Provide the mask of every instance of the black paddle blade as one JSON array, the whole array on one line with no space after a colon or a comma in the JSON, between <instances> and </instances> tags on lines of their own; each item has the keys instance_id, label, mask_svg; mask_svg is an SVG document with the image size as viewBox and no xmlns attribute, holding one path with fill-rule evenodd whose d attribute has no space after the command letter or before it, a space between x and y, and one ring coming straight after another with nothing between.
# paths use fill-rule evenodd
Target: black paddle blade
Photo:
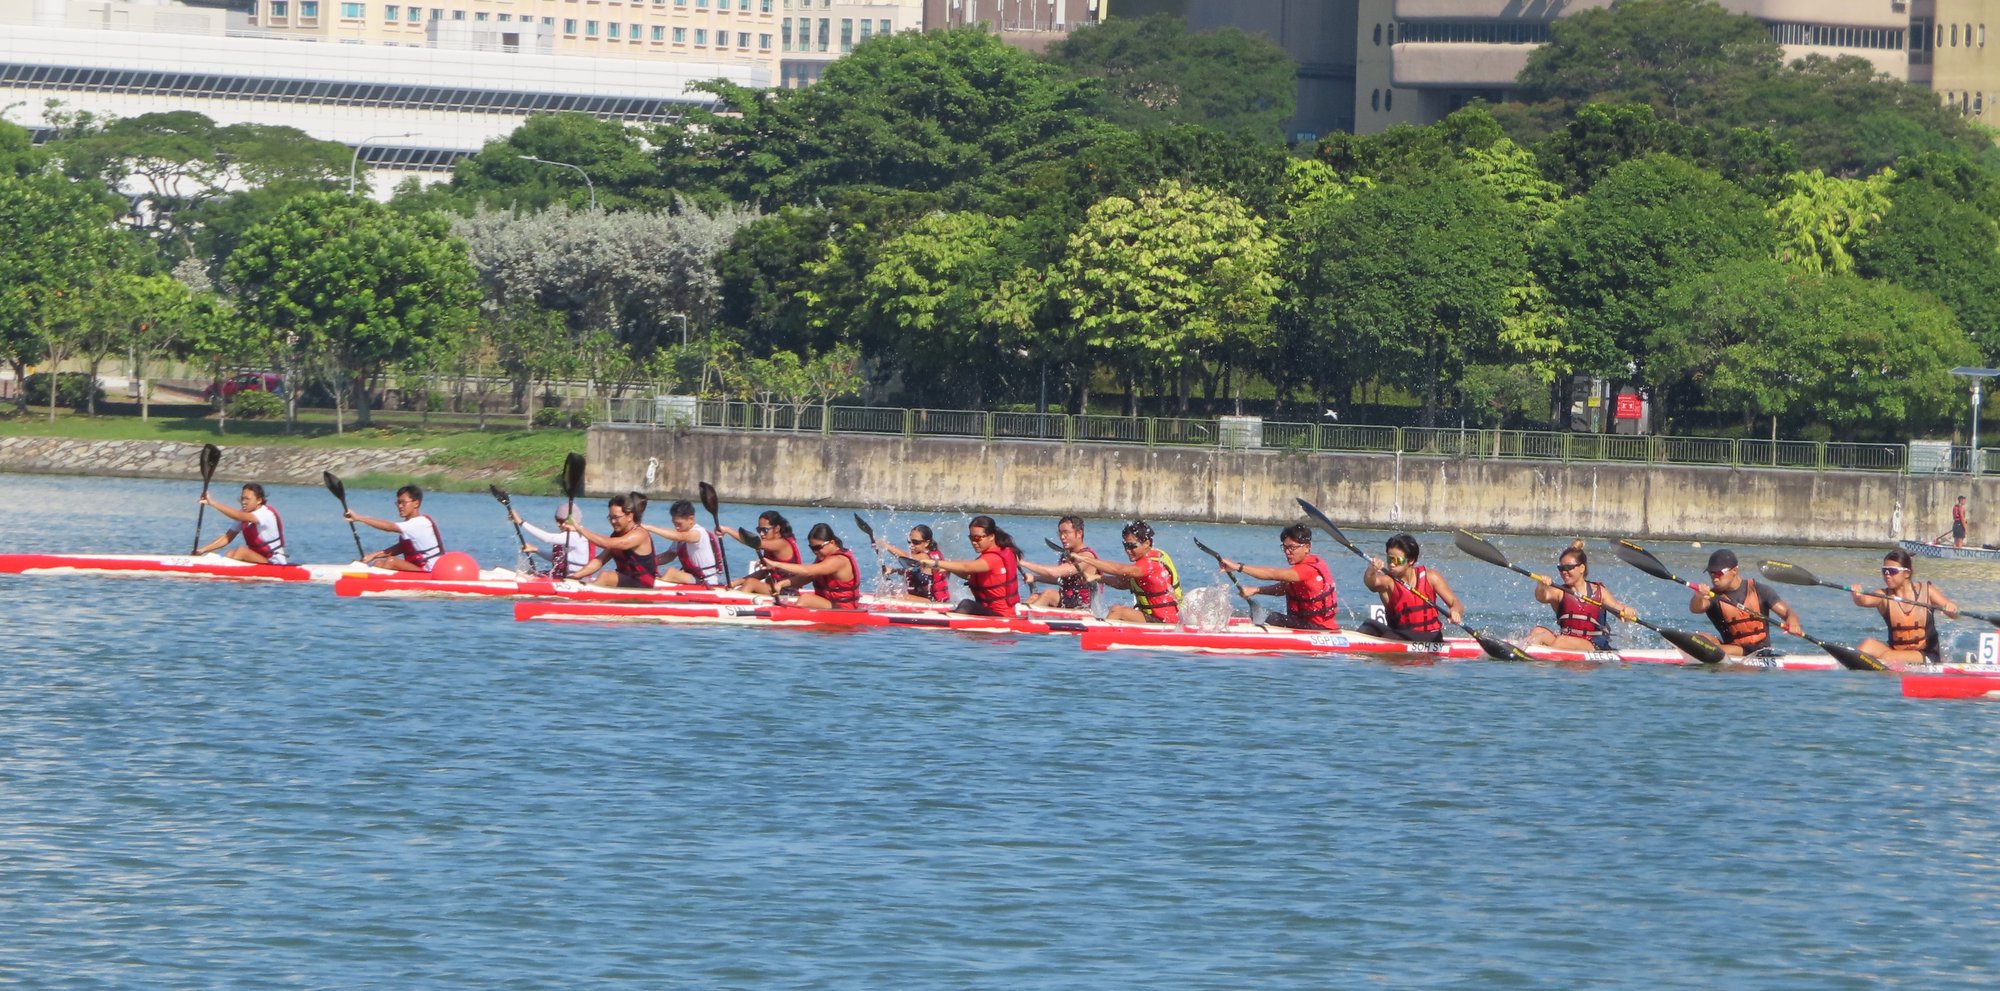
<instances>
[{"instance_id":1,"label":"black paddle blade","mask_svg":"<svg viewBox=\"0 0 2000 991\"><path fill-rule=\"evenodd\" d=\"M1882 661L1860 650L1843 645L1815 640L1810 641L1825 650L1845 668L1849 670L1882 672L1890 669Z\"/></svg>"},{"instance_id":2,"label":"black paddle blade","mask_svg":"<svg viewBox=\"0 0 2000 991\"><path fill-rule=\"evenodd\" d=\"M1468 627L1468 632L1473 632L1474 638L1488 655L1496 660L1520 662L1533 662L1533 658L1510 643L1479 633L1470 631Z\"/></svg>"},{"instance_id":3,"label":"black paddle blade","mask_svg":"<svg viewBox=\"0 0 2000 991\"><path fill-rule=\"evenodd\" d=\"M1501 551L1482 538L1464 529L1455 531L1453 540L1456 547L1471 556L1489 563L1505 568L1511 568L1509 560Z\"/></svg>"},{"instance_id":4,"label":"black paddle blade","mask_svg":"<svg viewBox=\"0 0 2000 991\"><path fill-rule=\"evenodd\" d=\"M1773 581L1789 584L1810 586L1822 584L1812 573L1802 567L1783 562L1767 560L1758 565L1760 574Z\"/></svg>"},{"instance_id":5,"label":"black paddle blade","mask_svg":"<svg viewBox=\"0 0 2000 991\"><path fill-rule=\"evenodd\" d=\"M706 481L698 482L699 498L702 505L711 514L712 520L718 512L719 508L719 500L716 490L713 485Z\"/></svg>"},{"instance_id":6,"label":"black paddle blade","mask_svg":"<svg viewBox=\"0 0 2000 991\"><path fill-rule=\"evenodd\" d=\"M1045 538L1044 543L1049 549L1063 555L1067 553L1067 549L1052 539Z\"/></svg>"},{"instance_id":7,"label":"black paddle blade","mask_svg":"<svg viewBox=\"0 0 2000 991\"><path fill-rule=\"evenodd\" d=\"M346 504L344 486L341 480L330 471L324 471L323 480L326 487L345 508Z\"/></svg>"},{"instance_id":8,"label":"black paddle blade","mask_svg":"<svg viewBox=\"0 0 2000 991\"><path fill-rule=\"evenodd\" d=\"M1208 554L1216 559L1219 563L1223 560L1223 556L1218 552L1208 546L1197 538L1193 540L1198 549Z\"/></svg>"},{"instance_id":9,"label":"black paddle blade","mask_svg":"<svg viewBox=\"0 0 2000 991\"><path fill-rule=\"evenodd\" d=\"M507 493L496 485L489 485L490 494L502 505L511 508L511 504Z\"/></svg>"},{"instance_id":10,"label":"black paddle blade","mask_svg":"<svg viewBox=\"0 0 2000 991\"><path fill-rule=\"evenodd\" d=\"M1657 632L1671 644L1702 664L1713 665L1721 662L1727 655L1719 646L1707 637L1679 630L1663 628L1656 628Z\"/></svg>"},{"instance_id":11,"label":"black paddle blade","mask_svg":"<svg viewBox=\"0 0 2000 991\"><path fill-rule=\"evenodd\" d=\"M573 502L582 490L585 467L585 460L583 455L571 451L565 458L562 481L565 495Z\"/></svg>"},{"instance_id":12,"label":"black paddle blade","mask_svg":"<svg viewBox=\"0 0 2000 991\"><path fill-rule=\"evenodd\" d=\"M872 544L875 539L875 534L870 524L857 513L853 517L858 527Z\"/></svg>"},{"instance_id":13,"label":"black paddle blade","mask_svg":"<svg viewBox=\"0 0 2000 991\"><path fill-rule=\"evenodd\" d=\"M748 535L750 534L742 529L737 529L733 534L736 540L752 550L761 551L761 548L757 540Z\"/></svg>"},{"instance_id":14,"label":"black paddle blade","mask_svg":"<svg viewBox=\"0 0 2000 991\"><path fill-rule=\"evenodd\" d=\"M1314 505L1302 498L1295 500L1300 508L1331 536L1338 542L1354 553L1365 558L1366 554L1353 544L1327 516Z\"/></svg>"},{"instance_id":15,"label":"black paddle blade","mask_svg":"<svg viewBox=\"0 0 2000 991\"><path fill-rule=\"evenodd\" d=\"M215 444L204 444L200 457L200 469L202 480L205 487L211 481L221 457L221 451Z\"/></svg>"},{"instance_id":16,"label":"black paddle blade","mask_svg":"<svg viewBox=\"0 0 2000 991\"><path fill-rule=\"evenodd\" d=\"M1656 557L1642 547L1627 540L1620 540L1613 544L1614 554L1622 561L1654 577L1672 581L1680 581Z\"/></svg>"}]
</instances>

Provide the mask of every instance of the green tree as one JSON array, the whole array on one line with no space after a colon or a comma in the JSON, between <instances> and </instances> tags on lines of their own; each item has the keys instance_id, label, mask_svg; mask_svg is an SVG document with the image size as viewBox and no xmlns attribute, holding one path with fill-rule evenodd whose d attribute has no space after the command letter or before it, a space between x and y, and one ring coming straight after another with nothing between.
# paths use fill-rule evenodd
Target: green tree
<instances>
[{"instance_id":1,"label":"green tree","mask_svg":"<svg viewBox=\"0 0 2000 991\"><path fill-rule=\"evenodd\" d=\"M1261 220L1228 195L1170 180L1132 200L1114 196L1092 208L1083 226L1071 238L1059 269L1063 285L1057 292L1091 348L1123 372L1128 385L1128 412L1136 414L1137 384L1143 373L1177 374L1207 357L1239 362L1270 341L1268 316L1279 284L1274 272L1279 248ZM1176 384L1182 410L1188 405L1184 376Z\"/></svg>"},{"instance_id":2,"label":"green tree","mask_svg":"<svg viewBox=\"0 0 2000 991\"><path fill-rule=\"evenodd\" d=\"M1416 183L1396 182L1360 191L1350 203L1329 205L1310 219L1300 250L1307 255L1303 300L1313 347L1334 367L1324 374L1342 398L1363 369L1423 396L1425 423L1434 423L1446 393L1457 388L1467 363L1500 358L1499 329L1510 308L1509 290L1527 279L1521 249L1526 220L1479 180L1457 172L1442 172Z\"/></svg>"},{"instance_id":3,"label":"green tree","mask_svg":"<svg viewBox=\"0 0 2000 991\"><path fill-rule=\"evenodd\" d=\"M1625 375L1629 362L1642 371L1647 361L1646 336L1663 324L1656 297L1662 288L1730 259L1767 256L1774 251L1774 233L1760 203L1739 187L1680 158L1655 154L1615 166L1579 201L1567 207L1534 242L1529 252L1534 272L1565 316L1579 371Z\"/></svg>"},{"instance_id":4,"label":"green tree","mask_svg":"<svg viewBox=\"0 0 2000 991\"><path fill-rule=\"evenodd\" d=\"M1833 179L1818 170L1788 174L1784 179L1784 192L1768 211L1778 229L1777 259L1812 274L1850 274L1855 270L1852 247L1886 213L1890 205L1888 192L1895 173L1886 170L1864 179Z\"/></svg>"},{"instance_id":5,"label":"green tree","mask_svg":"<svg viewBox=\"0 0 2000 991\"><path fill-rule=\"evenodd\" d=\"M801 90L761 91L719 82L701 86L718 97L720 105L662 130L658 140L667 174L683 174L736 200L766 207L807 203L836 187L855 186L944 193L1021 162L1055 157L1090 125L1084 112L1094 97L1094 87L1005 44L981 27L877 36L828 66L820 82Z\"/></svg>"},{"instance_id":6,"label":"green tree","mask_svg":"<svg viewBox=\"0 0 2000 991\"><path fill-rule=\"evenodd\" d=\"M1079 75L1101 81L1100 114L1126 127L1145 128L1174 124L1198 124L1217 131L1246 134L1264 142L1281 143L1294 108L1297 66L1280 46L1232 27L1194 33L1180 16L1160 15L1142 18L1115 18L1079 29L1049 48L1047 59Z\"/></svg>"},{"instance_id":7,"label":"green tree","mask_svg":"<svg viewBox=\"0 0 2000 991\"><path fill-rule=\"evenodd\" d=\"M23 176L0 172L0 352L13 368L18 382L24 380L28 362L46 359L51 368L69 354L83 313L79 303L124 254L120 238L110 225L115 214L94 188L45 171ZM55 375L51 375L51 419L53 415ZM23 393L18 402L24 411L29 398Z\"/></svg>"},{"instance_id":8,"label":"green tree","mask_svg":"<svg viewBox=\"0 0 2000 991\"><path fill-rule=\"evenodd\" d=\"M1550 42L1534 50L1516 81L1521 98L1530 102L1561 101L1575 106L1590 102L1648 104L1672 122L1700 123L1690 119L1715 87L1733 85L1780 66L1780 51L1765 27L1751 16L1730 13L1712 0L1616 0L1608 7L1585 10L1550 23Z\"/></svg>"},{"instance_id":9,"label":"green tree","mask_svg":"<svg viewBox=\"0 0 2000 991\"><path fill-rule=\"evenodd\" d=\"M507 136L490 141L454 169L451 181L439 193L461 203L499 209L538 211L558 202L580 213L590 206L592 189L601 210L671 208L679 191L643 140L645 133L629 125L576 112L533 115ZM576 169L543 162L565 162Z\"/></svg>"},{"instance_id":10,"label":"green tree","mask_svg":"<svg viewBox=\"0 0 2000 991\"><path fill-rule=\"evenodd\" d=\"M932 214L883 245L864 281L864 311L868 317L899 329L899 344L888 350L903 367L905 385L926 405L945 395L980 405L989 400L988 387L995 375L1020 366L1018 324L1007 320L997 298L1003 285L1022 265L1011 238L1019 223L974 212ZM978 363L967 362L967 355L984 356Z\"/></svg>"},{"instance_id":11,"label":"green tree","mask_svg":"<svg viewBox=\"0 0 2000 991\"><path fill-rule=\"evenodd\" d=\"M1943 301L1955 313L1959 325L1974 339L1987 363L2000 359L2000 225L1974 207L1959 203L1937 186L1926 182L1899 182L1889 188L1890 208L1853 247L1858 275L1890 281L1907 289L1928 293Z\"/></svg>"},{"instance_id":12,"label":"green tree","mask_svg":"<svg viewBox=\"0 0 2000 991\"><path fill-rule=\"evenodd\" d=\"M300 198L271 221L252 229L228 262L227 277L237 287L242 312L277 333L295 339L301 352L323 357L337 394L344 391L353 398L361 427L370 424L370 382L386 368L405 364L443 343L469 324L479 297L477 276L464 247L440 216L403 214L364 198L323 194Z\"/></svg>"},{"instance_id":13,"label":"green tree","mask_svg":"<svg viewBox=\"0 0 2000 991\"><path fill-rule=\"evenodd\" d=\"M717 321L745 332L747 346L757 352L822 349L833 344L832 337L813 326L806 304L808 266L822 261L836 222L832 210L817 207L786 207L748 222L734 232L728 246L714 260L718 283Z\"/></svg>"}]
</instances>

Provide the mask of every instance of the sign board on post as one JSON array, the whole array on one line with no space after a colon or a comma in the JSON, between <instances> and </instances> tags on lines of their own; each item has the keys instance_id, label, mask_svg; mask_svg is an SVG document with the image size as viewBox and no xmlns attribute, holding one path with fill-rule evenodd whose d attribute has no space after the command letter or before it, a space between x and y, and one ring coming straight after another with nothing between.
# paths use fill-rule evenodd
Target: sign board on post
<instances>
[{"instance_id":1,"label":"sign board on post","mask_svg":"<svg viewBox=\"0 0 2000 991\"><path fill-rule=\"evenodd\" d=\"M1616 397L1615 418L1622 420L1636 420L1642 417L1642 400L1639 395L1631 393L1621 393Z\"/></svg>"}]
</instances>

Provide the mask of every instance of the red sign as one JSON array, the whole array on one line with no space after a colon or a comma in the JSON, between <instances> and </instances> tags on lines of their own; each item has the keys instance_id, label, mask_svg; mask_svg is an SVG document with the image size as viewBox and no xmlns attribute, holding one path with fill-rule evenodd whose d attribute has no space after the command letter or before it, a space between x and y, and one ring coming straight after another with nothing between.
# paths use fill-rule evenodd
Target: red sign
<instances>
[{"instance_id":1,"label":"red sign","mask_svg":"<svg viewBox=\"0 0 2000 991\"><path fill-rule=\"evenodd\" d=\"M1625 393L1616 396L1615 419L1639 419L1642 414L1642 398L1636 394Z\"/></svg>"}]
</instances>

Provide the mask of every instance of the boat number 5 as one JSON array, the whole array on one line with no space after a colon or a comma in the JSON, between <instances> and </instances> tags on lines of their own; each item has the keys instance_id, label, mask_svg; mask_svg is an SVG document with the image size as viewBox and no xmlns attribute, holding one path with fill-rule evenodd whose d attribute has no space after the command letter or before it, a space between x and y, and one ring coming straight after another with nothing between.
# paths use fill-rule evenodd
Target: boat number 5
<instances>
[{"instance_id":1,"label":"boat number 5","mask_svg":"<svg viewBox=\"0 0 2000 991\"><path fill-rule=\"evenodd\" d=\"M1978 660L1979 665L1991 665L2000 664L2000 632L1987 632L1981 634L1979 643Z\"/></svg>"}]
</instances>

